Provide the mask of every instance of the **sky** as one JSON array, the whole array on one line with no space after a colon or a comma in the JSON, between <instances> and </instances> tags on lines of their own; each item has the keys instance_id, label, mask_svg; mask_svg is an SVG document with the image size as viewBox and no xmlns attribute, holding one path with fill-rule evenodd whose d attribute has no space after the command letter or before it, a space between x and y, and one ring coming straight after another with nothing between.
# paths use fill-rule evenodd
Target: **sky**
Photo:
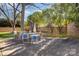
<instances>
[{"instance_id":1,"label":"sky","mask_svg":"<svg viewBox=\"0 0 79 59\"><path fill-rule=\"evenodd\" d=\"M39 7L39 8L33 7L33 6L31 6L25 10L25 21L29 15L33 14L34 12L36 12L36 11L40 11L47 8L49 8L49 5L39 4L39 3L35 4L37 7ZM39 8L41 8L39 9ZM42 9L40 10L40 9Z\"/></svg>"},{"instance_id":2,"label":"sky","mask_svg":"<svg viewBox=\"0 0 79 59\"><path fill-rule=\"evenodd\" d=\"M27 18L29 15L33 14L34 12L43 10L43 9L49 8L50 5L44 3L43 5L42 3L35 3L35 5L36 7L33 6L30 6L27 8L27 5L25 10L25 16L24 19L26 22ZM12 7L10 5L7 4L7 6L9 11L9 15L11 18L13 17L11 12L12 12ZM8 12L6 8L6 5L4 4L4 7L6 11L6 14ZM0 16L1 19L3 16ZM36 7L38 7L37 9ZM42 9L40 10L40 9ZM40 9L39 8L40 8Z\"/></svg>"}]
</instances>

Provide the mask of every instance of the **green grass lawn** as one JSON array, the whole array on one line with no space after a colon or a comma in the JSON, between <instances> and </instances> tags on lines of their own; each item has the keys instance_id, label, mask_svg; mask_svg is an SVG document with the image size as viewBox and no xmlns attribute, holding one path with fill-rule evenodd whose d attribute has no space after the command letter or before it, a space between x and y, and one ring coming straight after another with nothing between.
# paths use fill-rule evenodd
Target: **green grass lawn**
<instances>
[{"instance_id":1,"label":"green grass lawn","mask_svg":"<svg viewBox=\"0 0 79 59\"><path fill-rule=\"evenodd\" d=\"M58 37L63 38L68 36L64 33L57 35L55 35L50 33L45 35L48 37Z\"/></svg>"},{"instance_id":2,"label":"green grass lawn","mask_svg":"<svg viewBox=\"0 0 79 59\"><path fill-rule=\"evenodd\" d=\"M0 38L10 38L15 36L11 33L9 32L8 32L0 32Z\"/></svg>"}]
</instances>

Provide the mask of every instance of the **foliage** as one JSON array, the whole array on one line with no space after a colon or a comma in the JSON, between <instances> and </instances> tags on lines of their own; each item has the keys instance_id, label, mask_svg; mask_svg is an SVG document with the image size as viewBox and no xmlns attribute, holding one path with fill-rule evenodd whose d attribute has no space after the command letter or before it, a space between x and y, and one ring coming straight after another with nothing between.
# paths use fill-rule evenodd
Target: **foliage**
<instances>
[{"instance_id":1,"label":"foliage","mask_svg":"<svg viewBox=\"0 0 79 59\"><path fill-rule=\"evenodd\" d=\"M31 19L35 24L37 24L39 26L42 24L44 24L44 20L43 17L42 12L36 12L32 14L33 15L28 16L26 24L28 26L30 22Z\"/></svg>"},{"instance_id":2,"label":"foliage","mask_svg":"<svg viewBox=\"0 0 79 59\"><path fill-rule=\"evenodd\" d=\"M43 10L41 11L43 12L36 12L29 16L28 17L27 24L28 23L30 23L28 21L31 20L37 23L37 24L40 23L38 24L43 23L45 22L45 24L50 24L48 23L54 24L58 26L65 26L65 24L68 24L74 21L75 23L76 16L77 16L78 18L79 14L76 13L76 7L74 3L70 4L66 3L62 3L58 4L55 4L50 8ZM76 20L77 22L79 21L77 20ZM41 16L42 16L42 17L41 18ZM77 15L76 15L76 14L77 14Z\"/></svg>"},{"instance_id":3,"label":"foliage","mask_svg":"<svg viewBox=\"0 0 79 59\"><path fill-rule=\"evenodd\" d=\"M10 22L6 19L2 18L1 20L0 18L0 27L11 27ZM16 21L16 25L14 26L19 27L20 27L20 21ZM13 20L10 21L13 22Z\"/></svg>"}]
</instances>

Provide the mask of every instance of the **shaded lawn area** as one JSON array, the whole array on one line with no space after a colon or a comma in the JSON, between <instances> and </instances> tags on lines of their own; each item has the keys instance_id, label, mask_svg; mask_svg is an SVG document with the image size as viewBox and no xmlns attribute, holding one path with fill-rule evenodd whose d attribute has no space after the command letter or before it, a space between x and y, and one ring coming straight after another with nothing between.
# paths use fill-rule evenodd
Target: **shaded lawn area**
<instances>
[{"instance_id":1,"label":"shaded lawn area","mask_svg":"<svg viewBox=\"0 0 79 59\"><path fill-rule=\"evenodd\" d=\"M8 32L0 32L0 38L10 38L15 36L11 33L9 32Z\"/></svg>"},{"instance_id":2,"label":"shaded lawn area","mask_svg":"<svg viewBox=\"0 0 79 59\"><path fill-rule=\"evenodd\" d=\"M68 37L67 33L58 34L56 35L57 34L47 33L43 33L43 36L46 37L52 37L53 38L57 37L61 38Z\"/></svg>"}]
</instances>

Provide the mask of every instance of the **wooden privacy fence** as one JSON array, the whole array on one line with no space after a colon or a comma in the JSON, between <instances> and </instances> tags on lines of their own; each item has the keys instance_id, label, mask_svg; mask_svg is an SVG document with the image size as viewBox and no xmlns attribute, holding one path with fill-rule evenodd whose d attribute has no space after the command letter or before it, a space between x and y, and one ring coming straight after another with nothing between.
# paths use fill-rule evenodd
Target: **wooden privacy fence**
<instances>
[{"instance_id":1,"label":"wooden privacy fence","mask_svg":"<svg viewBox=\"0 0 79 59\"><path fill-rule=\"evenodd\" d=\"M12 32L13 31L12 27L0 27L0 32ZM15 30L20 31L20 28L18 27L15 28L17 29Z\"/></svg>"},{"instance_id":2,"label":"wooden privacy fence","mask_svg":"<svg viewBox=\"0 0 79 59\"><path fill-rule=\"evenodd\" d=\"M60 33L59 33L59 30L58 27L53 27L51 29L46 27L40 27L40 28L38 28L38 32L45 33L47 35L51 34L55 36L58 36ZM66 27L62 27L61 32L63 34L63 33L66 34ZM52 29L52 30L51 30Z\"/></svg>"},{"instance_id":3,"label":"wooden privacy fence","mask_svg":"<svg viewBox=\"0 0 79 59\"><path fill-rule=\"evenodd\" d=\"M66 31L66 27L62 27L61 32L67 34L69 36L78 36L79 38L79 28L74 26L76 25L73 23L69 24L68 23L67 29ZM47 27L39 27L37 30L37 31L42 33L49 34L51 33L53 35L59 35L59 32L58 27L51 27L51 29ZM0 32L12 32L12 27L0 27ZM16 30L19 31L20 31L20 27L16 27ZM29 32L29 29L25 29L25 30ZM52 31L51 32L51 30L52 30Z\"/></svg>"},{"instance_id":4,"label":"wooden privacy fence","mask_svg":"<svg viewBox=\"0 0 79 59\"><path fill-rule=\"evenodd\" d=\"M68 25L67 30L67 35L75 37L79 37L79 27L77 27L76 28L75 23L72 23Z\"/></svg>"}]
</instances>

